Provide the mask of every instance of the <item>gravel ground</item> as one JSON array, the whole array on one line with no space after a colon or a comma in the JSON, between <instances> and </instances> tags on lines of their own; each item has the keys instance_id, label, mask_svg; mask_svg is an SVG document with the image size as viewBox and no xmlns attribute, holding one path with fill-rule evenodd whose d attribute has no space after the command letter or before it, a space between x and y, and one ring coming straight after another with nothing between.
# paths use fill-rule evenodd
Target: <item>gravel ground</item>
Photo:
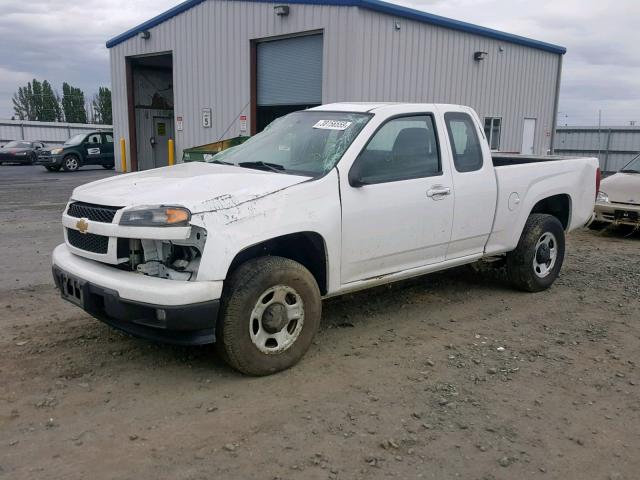
<instances>
[{"instance_id":1,"label":"gravel ground","mask_svg":"<svg viewBox=\"0 0 640 480\"><path fill-rule=\"evenodd\" d=\"M226 367L210 347L179 348L150 343L115 332L59 298L50 279L48 255L61 238L59 215L73 185L114 174L98 170L54 175L34 167L0 167L0 268L0 387L0 479L140 479L376 479L380 478L469 479L636 479L640 470L640 262L640 235L618 230L599 233L581 230L568 237L568 254L562 276L548 292L527 294L511 290L500 274L480 275L463 268L325 301L322 328L308 354L296 368L268 378L245 378Z\"/></svg>"}]
</instances>

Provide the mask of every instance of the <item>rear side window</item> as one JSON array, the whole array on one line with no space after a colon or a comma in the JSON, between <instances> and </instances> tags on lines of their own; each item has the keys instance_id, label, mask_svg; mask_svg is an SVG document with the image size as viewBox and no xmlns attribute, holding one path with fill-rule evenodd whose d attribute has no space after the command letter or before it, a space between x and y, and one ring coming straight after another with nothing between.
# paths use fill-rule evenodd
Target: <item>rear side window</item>
<instances>
[{"instance_id":1,"label":"rear side window","mask_svg":"<svg viewBox=\"0 0 640 480\"><path fill-rule=\"evenodd\" d=\"M354 165L359 180L366 184L371 184L391 182L426 177L440 174L440 160L433 118L429 115L416 115L391 119L379 128L359 156Z\"/></svg>"},{"instance_id":2,"label":"rear side window","mask_svg":"<svg viewBox=\"0 0 640 480\"><path fill-rule=\"evenodd\" d=\"M483 158L481 146L478 138L474 122L468 114L460 112L449 112L445 114L445 121L451 146L455 168L459 172L469 172L476 171L482 168L483 164Z\"/></svg>"},{"instance_id":3,"label":"rear side window","mask_svg":"<svg viewBox=\"0 0 640 480\"><path fill-rule=\"evenodd\" d=\"M113 137L111 133L105 133L105 141L108 143L113 143Z\"/></svg>"}]
</instances>

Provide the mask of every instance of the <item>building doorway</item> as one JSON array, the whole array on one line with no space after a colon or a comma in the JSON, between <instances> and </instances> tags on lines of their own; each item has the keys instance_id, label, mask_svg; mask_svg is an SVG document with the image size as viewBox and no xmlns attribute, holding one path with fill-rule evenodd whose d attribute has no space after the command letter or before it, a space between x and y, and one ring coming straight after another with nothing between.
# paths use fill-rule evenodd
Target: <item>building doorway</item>
<instances>
[{"instance_id":1,"label":"building doorway","mask_svg":"<svg viewBox=\"0 0 640 480\"><path fill-rule=\"evenodd\" d=\"M168 165L168 139L174 139L174 102L173 79L173 61L171 52L150 55L131 57L127 58L129 118L131 167L132 171L149 169Z\"/></svg>"},{"instance_id":2,"label":"building doorway","mask_svg":"<svg viewBox=\"0 0 640 480\"><path fill-rule=\"evenodd\" d=\"M521 154L529 155L534 154L535 135L536 123L536 118L525 118L524 121Z\"/></svg>"},{"instance_id":3,"label":"building doorway","mask_svg":"<svg viewBox=\"0 0 640 480\"><path fill-rule=\"evenodd\" d=\"M320 105L322 99L323 34L315 32L313 33L290 37L257 41L252 44L252 134L262 131L270 123L277 118L292 112Z\"/></svg>"}]
</instances>

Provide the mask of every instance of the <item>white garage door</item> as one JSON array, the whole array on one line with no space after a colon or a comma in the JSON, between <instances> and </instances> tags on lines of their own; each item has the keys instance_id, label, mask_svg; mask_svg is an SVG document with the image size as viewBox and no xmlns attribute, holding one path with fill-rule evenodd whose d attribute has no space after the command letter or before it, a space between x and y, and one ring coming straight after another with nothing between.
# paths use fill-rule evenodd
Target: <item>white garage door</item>
<instances>
[{"instance_id":1,"label":"white garage door","mask_svg":"<svg viewBox=\"0 0 640 480\"><path fill-rule=\"evenodd\" d=\"M296 105L322 104L322 57L323 39L322 35L310 35L273 41L262 42L257 45L257 106Z\"/></svg>"}]
</instances>

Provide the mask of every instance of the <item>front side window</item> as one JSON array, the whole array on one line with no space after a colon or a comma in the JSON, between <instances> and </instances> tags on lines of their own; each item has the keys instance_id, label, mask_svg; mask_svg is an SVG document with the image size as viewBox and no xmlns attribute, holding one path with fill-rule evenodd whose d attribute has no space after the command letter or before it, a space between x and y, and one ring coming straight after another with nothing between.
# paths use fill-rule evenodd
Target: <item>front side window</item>
<instances>
[{"instance_id":1,"label":"front side window","mask_svg":"<svg viewBox=\"0 0 640 480\"><path fill-rule=\"evenodd\" d=\"M87 141L87 143L96 144L101 143L101 135L96 133L97 134L92 134L88 136Z\"/></svg>"},{"instance_id":2,"label":"front side window","mask_svg":"<svg viewBox=\"0 0 640 480\"><path fill-rule=\"evenodd\" d=\"M227 149L212 157L208 162L215 163L232 164L242 167L268 170L276 172L310 176L314 177L323 175L333 168L372 116L364 113L313 111L307 110L293 113L275 120L264 130L240 145Z\"/></svg>"},{"instance_id":3,"label":"front side window","mask_svg":"<svg viewBox=\"0 0 640 480\"><path fill-rule=\"evenodd\" d=\"M430 115L416 115L391 119L381 127L377 131L354 163L352 176L357 178L360 184L371 184L391 182L433 176L441 173L439 152L433 120Z\"/></svg>"},{"instance_id":4,"label":"front side window","mask_svg":"<svg viewBox=\"0 0 640 480\"><path fill-rule=\"evenodd\" d=\"M500 150L501 126L501 118L495 117L486 117L484 125L484 132L491 150L497 151Z\"/></svg>"},{"instance_id":5,"label":"front side window","mask_svg":"<svg viewBox=\"0 0 640 480\"><path fill-rule=\"evenodd\" d=\"M447 128L455 167L458 172L469 172L481 169L483 165L483 159L482 150L473 120L468 114L460 112L449 112L445 114L445 121Z\"/></svg>"}]
</instances>

